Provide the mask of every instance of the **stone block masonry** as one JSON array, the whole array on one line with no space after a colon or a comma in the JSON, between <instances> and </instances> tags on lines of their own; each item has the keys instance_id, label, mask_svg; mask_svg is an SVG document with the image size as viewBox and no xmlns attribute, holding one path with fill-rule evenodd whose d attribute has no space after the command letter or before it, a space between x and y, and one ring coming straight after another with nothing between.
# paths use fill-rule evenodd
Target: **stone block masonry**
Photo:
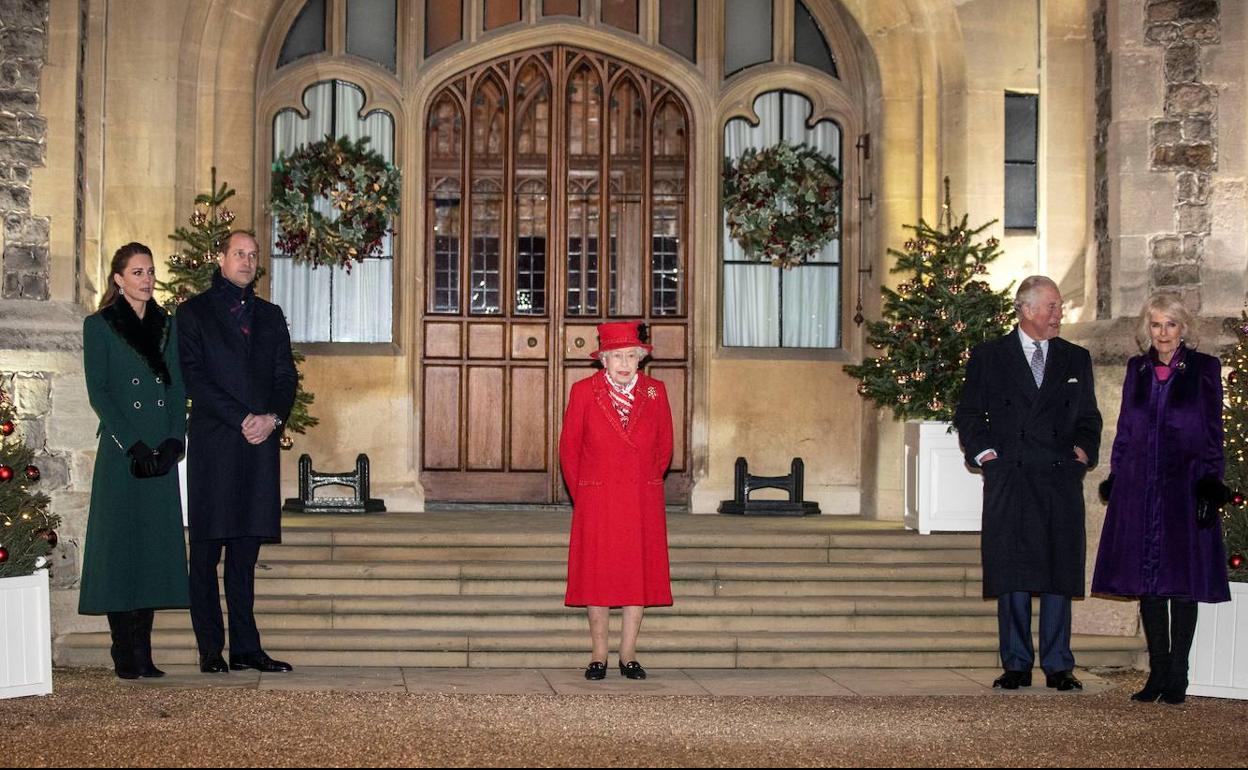
<instances>
[{"instance_id":1,"label":"stone block masonry","mask_svg":"<svg viewBox=\"0 0 1248 770\"><path fill-rule=\"evenodd\" d=\"M1210 179L1218 168L1218 88L1202 81L1202 54L1207 47L1221 43L1221 10L1219 0L1148 0L1144 21L1146 41L1165 50L1160 76L1165 82L1164 103L1157 105L1157 114L1150 124L1150 167L1153 171L1174 173L1177 192L1172 230L1151 237L1149 247L1151 289L1173 289L1184 295L1193 311L1199 311L1201 290L1201 265L1210 225Z\"/></svg>"},{"instance_id":2,"label":"stone block masonry","mask_svg":"<svg viewBox=\"0 0 1248 770\"><path fill-rule=\"evenodd\" d=\"M35 217L31 211L31 169L44 166L46 154L46 119L39 114L39 91L41 72L47 57L48 0L0 0L0 218L4 221L0 257L4 270L0 294L5 299L47 300L50 295L49 223L47 217Z\"/></svg>"}]
</instances>

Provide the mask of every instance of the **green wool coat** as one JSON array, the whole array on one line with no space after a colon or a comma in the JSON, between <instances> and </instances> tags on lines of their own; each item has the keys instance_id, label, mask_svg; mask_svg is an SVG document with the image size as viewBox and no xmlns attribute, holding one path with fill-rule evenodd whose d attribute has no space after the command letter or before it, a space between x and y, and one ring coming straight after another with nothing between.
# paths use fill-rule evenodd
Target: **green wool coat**
<instances>
[{"instance_id":1,"label":"green wool coat","mask_svg":"<svg viewBox=\"0 0 1248 770\"><path fill-rule=\"evenodd\" d=\"M167 438L186 441L186 391L179 364L174 319L150 300L142 322L124 299L84 319L84 373L91 405L101 419L83 563L79 610L83 615L136 610L189 607L189 590L177 468L159 478L137 479L131 473L127 450L140 440L155 450Z\"/></svg>"}]
</instances>

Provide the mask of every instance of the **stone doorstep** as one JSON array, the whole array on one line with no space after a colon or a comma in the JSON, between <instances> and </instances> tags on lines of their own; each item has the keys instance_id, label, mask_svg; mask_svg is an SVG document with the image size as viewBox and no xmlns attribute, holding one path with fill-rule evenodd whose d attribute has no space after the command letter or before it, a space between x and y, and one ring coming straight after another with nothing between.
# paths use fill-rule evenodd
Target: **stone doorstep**
<instances>
[{"instance_id":1,"label":"stone doorstep","mask_svg":"<svg viewBox=\"0 0 1248 770\"><path fill-rule=\"evenodd\" d=\"M714 697L935 697L944 696L1021 697L1030 696L1077 697L1106 692L1114 685L1094 673L1082 670L1076 672L1085 686L1082 692L1060 693L1038 684L1011 692L992 689L991 682L1000 672L994 668L811 668L781 669L649 668L646 681L626 680L612 668L603 682L586 682L579 667L482 669L387 666L301 666L286 674L262 674L252 671L231 672L227 675L202 675L194 664L165 665L166 678L122 682L123 686L156 689L232 688L293 691L389 692L419 694L504 695L688 695Z\"/></svg>"}]
</instances>

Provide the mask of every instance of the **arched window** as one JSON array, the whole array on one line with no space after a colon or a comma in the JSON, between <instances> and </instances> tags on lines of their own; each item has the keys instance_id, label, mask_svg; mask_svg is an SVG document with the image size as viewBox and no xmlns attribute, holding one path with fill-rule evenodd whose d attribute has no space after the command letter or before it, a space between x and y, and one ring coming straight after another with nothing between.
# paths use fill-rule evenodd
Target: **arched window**
<instances>
[{"instance_id":1,"label":"arched window","mask_svg":"<svg viewBox=\"0 0 1248 770\"><path fill-rule=\"evenodd\" d=\"M723 345L729 347L806 348L835 348L841 346L840 307L842 270L840 236L828 243L820 253L798 268L784 270L750 259L723 226ZM833 157L841 169L843 140L841 127L832 121L821 121L810 127L807 123L813 105L800 94L780 90L761 94L752 105L759 118L757 125L739 118L728 121L724 134L725 159L736 160L749 148L759 149L783 142L808 145Z\"/></svg>"},{"instance_id":2,"label":"arched window","mask_svg":"<svg viewBox=\"0 0 1248 770\"><path fill-rule=\"evenodd\" d=\"M746 116L743 98L732 93L729 115L723 126L723 162L733 162L749 149L761 149L780 143L806 145L831 157L840 171L846 172L846 131L861 131L862 95L857 79L858 65L834 14L805 0L725 0L723 72L730 89L751 94L753 115ZM786 270L756 261L742 250L723 225L721 237L721 345L726 348L842 349L844 245L841 233L803 265ZM831 40L852 53L841 70ZM857 200L842 198L842 234L845 214L856 210ZM819 100L820 120L815 120L813 95Z\"/></svg>"},{"instance_id":3,"label":"arched window","mask_svg":"<svg viewBox=\"0 0 1248 770\"><path fill-rule=\"evenodd\" d=\"M275 223L271 235L272 272L271 281L273 301L282 307L290 324L293 342L390 342L392 337L392 307L394 251L393 235L383 237L381 253L353 265L351 269L293 263L292 259L278 250ZM364 104L364 91L349 82L337 80L316 83L304 92L303 102L307 110L306 118L289 109L279 112L273 120L273 155L274 159L327 136L369 139L369 147L390 162L394 162L394 117L382 110L360 117ZM330 218L334 214L327 201L318 209Z\"/></svg>"}]
</instances>

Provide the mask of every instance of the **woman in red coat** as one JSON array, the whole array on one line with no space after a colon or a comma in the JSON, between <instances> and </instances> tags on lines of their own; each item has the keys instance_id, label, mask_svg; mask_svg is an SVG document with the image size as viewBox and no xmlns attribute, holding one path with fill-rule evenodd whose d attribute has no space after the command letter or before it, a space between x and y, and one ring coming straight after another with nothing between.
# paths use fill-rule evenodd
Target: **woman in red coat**
<instances>
[{"instance_id":1,"label":"woman in red coat","mask_svg":"<svg viewBox=\"0 0 1248 770\"><path fill-rule=\"evenodd\" d=\"M640 371L640 364L653 349L639 339L637 322L606 323L598 326L599 348L592 356L602 362L604 370L576 383L571 391L560 440L561 468L573 502L566 605L587 607L592 643L592 660L585 672L586 679L596 680L605 678L608 647L608 619L610 607L622 607L624 621L619 653L620 674L631 679L645 679L646 673L636 660L636 645L645 606L668 606L672 604L666 531L663 477L672 456L672 418L664 384Z\"/></svg>"}]
</instances>

